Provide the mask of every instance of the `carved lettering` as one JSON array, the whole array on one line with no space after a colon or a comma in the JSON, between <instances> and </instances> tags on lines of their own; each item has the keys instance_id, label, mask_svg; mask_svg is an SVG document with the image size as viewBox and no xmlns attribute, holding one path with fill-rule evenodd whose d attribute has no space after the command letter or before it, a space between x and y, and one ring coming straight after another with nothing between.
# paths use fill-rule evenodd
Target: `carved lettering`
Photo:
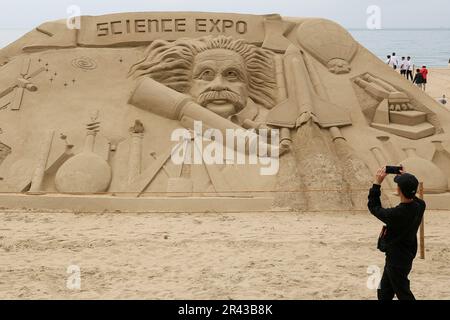
<instances>
[{"instance_id":1,"label":"carved lettering","mask_svg":"<svg viewBox=\"0 0 450 320\"><path fill-rule=\"evenodd\" d=\"M97 37L103 37L111 35L118 35L148 33L162 32L166 33L175 32L183 32L212 33L224 33L235 32L239 34L244 34L248 32L248 26L247 22L240 20L236 22L230 19L208 19L198 18L189 23L186 18L166 18L162 19L136 19L118 20L107 22L97 23ZM189 28L194 28L194 30L189 30Z\"/></svg>"},{"instance_id":2,"label":"carved lettering","mask_svg":"<svg viewBox=\"0 0 450 320\"><path fill-rule=\"evenodd\" d=\"M216 22L214 19L210 19L211 24L212 22L211 28L209 32L214 32L216 28L218 32L222 32L221 31L218 25L219 24L221 20L219 18Z\"/></svg>"},{"instance_id":3,"label":"carved lettering","mask_svg":"<svg viewBox=\"0 0 450 320\"><path fill-rule=\"evenodd\" d=\"M97 26L97 34L99 37L103 36L107 36L109 33L108 23L98 23Z\"/></svg>"},{"instance_id":4,"label":"carved lettering","mask_svg":"<svg viewBox=\"0 0 450 320\"><path fill-rule=\"evenodd\" d=\"M226 32L226 30L233 27L234 23L232 20L223 20L222 23L222 31L225 32Z\"/></svg>"},{"instance_id":5,"label":"carved lettering","mask_svg":"<svg viewBox=\"0 0 450 320\"><path fill-rule=\"evenodd\" d=\"M127 33L131 33L131 31L130 20L126 20L127 29Z\"/></svg>"},{"instance_id":6,"label":"carved lettering","mask_svg":"<svg viewBox=\"0 0 450 320\"><path fill-rule=\"evenodd\" d=\"M243 21L238 21L236 24L236 29L237 33L241 34L245 34L247 31L247 23Z\"/></svg>"},{"instance_id":7,"label":"carved lettering","mask_svg":"<svg viewBox=\"0 0 450 320\"><path fill-rule=\"evenodd\" d=\"M154 24L155 28L155 32L159 32L159 21L156 19L149 19L148 22L148 30L149 32L153 32L152 27L152 23Z\"/></svg>"},{"instance_id":8,"label":"carved lettering","mask_svg":"<svg viewBox=\"0 0 450 320\"><path fill-rule=\"evenodd\" d=\"M172 32L172 29L169 27L167 27L166 23L168 23L172 22L172 19L162 19L161 22L161 31L164 32Z\"/></svg>"},{"instance_id":9,"label":"carved lettering","mask_svg":"<svg viewBox=\"0 0 450 320\"><path fill-rule=\"evenodd\" d=\"M116 25L120 25L123 23L120 21L115 21L111 22L111 32L113 35L118 34L122 34L122 31L118 30L118 28L116 28Z\"/></svg>"},{"instance_id":10,"label":"carved lettering","mask_svg":"<svg viewBox=\"0 0 450 320\"><path fill-rule=\"evenodd\" d=\"M196 19L195 22L195 31L198 32L206 32L206 19Z\"/></svg>"},{"instance_id":11,"label":"carved lettering","mask_svg":"<svg viewBox=\"0 0 450 320\"><path fill-rule=\"evenodd\" d=\"M141 19L137 19L139 20L135 20L135 32L138 33L145 33L145 20Z\"/></svg>"},{"instance_id":12,"label":"carved lettering","mask_svg":"<svg viewBox=\"0 0 450 320\"><path fill-rule=\"evenodd\" d=\"M175 32L185 32L186 30L186 19L182 18L184 19L175 19Z\"/></svg>"}]
</instances>

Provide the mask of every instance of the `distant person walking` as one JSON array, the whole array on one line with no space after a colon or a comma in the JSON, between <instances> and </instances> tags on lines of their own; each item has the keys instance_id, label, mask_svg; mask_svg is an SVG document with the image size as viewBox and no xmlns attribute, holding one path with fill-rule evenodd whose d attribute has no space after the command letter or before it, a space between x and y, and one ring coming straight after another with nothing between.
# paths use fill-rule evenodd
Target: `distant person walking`
<instances>
[{"instance_id":1,"label":"distant person walking","mask_svg":"<svg viewBox=\"0 0 450 320\"><path fill-rule=\"evenodd\" d=\"M400 70L401 76L402 74L405 78L407 75L408 66L407 61L405 57L402 57L400 64Z\"/></svg>"},{"instance_id":2,"label":"distant person walking","mask_svg":"<svg viewBox=\"0 0 450 320\"><path fill-rule=\"evenodd\" d=\"M387 56L386 64L387 64L392 68L395 70L397 69L397 65L398 63L397 58L390 55Z\"/></svg>"},{"instance_id":3,"label":"distant person walking","mask_svg":"<svg viewBox=\"0 0 450 320\"><path fill-rule=\"evenodd\" d=\"M407 66L407 70L406 74L407 80L409 80L413 81L413 64L409 55L407 58L406 64Z\"/></svg>"},{"instance_id":4,"label":"distant person walking","mask_svg":"<svg viewBox=\"0 0 450 320\"><path fill-rule=\"evenodd\" d=\"M414 78L413 83L417 85L419 88L423 90L423 86L424 82L423 76L421 72L421 69L417 69L416 72L416 74Z\"/></svg>"},{"instance_id":5,"label":"distant person walking","mask_svg":"<svg viewBox=\"0 0 450 320\"><path fill-rule=\"evenodd\" d=\"M395 52L393 54L392 52L391 60L392 58L393 69L395 70L399 68L399 62Z\"/></svg>"},{"instance_id":6,"label":"distant person walking","mask_svg":"<svg viewBox=\"0 0 450 320\"><path fill-rule=\"evenodd\" d=\"M387 64L391 66L391 55L387 55L386 65Z\"/></svg>"},{"instance_id":7,"label":"distant person walking","mask_svg":"<svg viewBox=\"0 0 450 320\"><path fill-rule=\"evenodd\" d=\"M420 71L421 75L422 73L423 81L423 90L425 91L426 89L427 79L429 72L426 66L423 66L421 70Z\"/></svg>"}]
</instances>

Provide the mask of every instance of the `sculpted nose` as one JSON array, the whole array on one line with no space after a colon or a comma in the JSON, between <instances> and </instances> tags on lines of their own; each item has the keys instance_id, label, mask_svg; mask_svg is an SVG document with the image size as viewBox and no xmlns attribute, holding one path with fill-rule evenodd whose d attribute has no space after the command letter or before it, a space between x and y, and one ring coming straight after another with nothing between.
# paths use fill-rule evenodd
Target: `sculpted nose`
<instances>
[{"instance_id":1,"label":"sculpted nose","mask_svg":"<svg viewBox=\"0 0 450 320\"><path fill-rule=\"evenodd\" d=\"M220 74L216 76L213 81L212 80L209 87L213 90L218 91L225 90L226 88L225 82L222 76Z\"/></svg>"}]
</instances>

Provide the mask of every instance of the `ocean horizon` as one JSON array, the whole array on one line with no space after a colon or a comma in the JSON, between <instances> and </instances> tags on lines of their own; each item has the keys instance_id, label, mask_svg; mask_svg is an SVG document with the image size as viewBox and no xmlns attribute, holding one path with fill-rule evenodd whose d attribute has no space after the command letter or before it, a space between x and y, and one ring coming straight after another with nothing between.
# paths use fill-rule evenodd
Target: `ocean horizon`
<instances>
[{"instance_id":1,"label":"ocean horizon","mask_svg":"<svg viewBox=\"0 0 450 320\"><path fill-rule=\"evenodd\" d=\"M446 67L449 65L450 53L450 42L444 39L450 39L450 29L446 28L414 29L384 29L376 30L349 28L348 30L357 41L385 62L387 55L395 52L399 58L404 57L411 56L413 63L420 66L425 65L428 67Z\"/></svg>"},{"instance_id":2,"label":"ocean horizon","mask_svg":"<svg viewBox=\"0 0 450 320\"><path fill-rule=\"evenodd\" d=\"M450 58L450 42L444 39L450 39L450 28L388 28L375 30L371 30L362 28L346 28L357 41L377 56L384 61L387 55L395 51L398 57L407 56L411 56L415 65L426 65L430 67L448 67ZM0 29L0 49L5 47L30 31L32 29L6 29Z\"/></svg>"}]
</instances>

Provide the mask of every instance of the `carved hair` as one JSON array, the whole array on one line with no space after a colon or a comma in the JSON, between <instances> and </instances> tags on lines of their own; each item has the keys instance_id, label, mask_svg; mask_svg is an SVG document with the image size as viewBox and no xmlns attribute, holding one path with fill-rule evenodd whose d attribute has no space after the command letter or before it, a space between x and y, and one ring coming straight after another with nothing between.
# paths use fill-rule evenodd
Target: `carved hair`
<instances>
[{"instance_id":1,"label":"carved hair","mask_svg":"<svg viewBox=\"0 0 450 320\"><path fill-rule=\"evenodd\" d=\"M248 43L244 40L235 40L231 37L221 36L215 38L208 36L196 39L181 38L174 42L169 42L162 40L155 41L147 48L143 59L139 61L131 67L129 75L138 78L144 76L149 76L155 80L177 91L184 93L188 92L190 88L192 65L196 55L207 50L214 49L225 49L233 51L241 55L245 61L247 76L249 80L248 87L250 99L268 108L272 108L275 103L276 81L273 57L273 53Z\"/></svg>"}]
</instances>

